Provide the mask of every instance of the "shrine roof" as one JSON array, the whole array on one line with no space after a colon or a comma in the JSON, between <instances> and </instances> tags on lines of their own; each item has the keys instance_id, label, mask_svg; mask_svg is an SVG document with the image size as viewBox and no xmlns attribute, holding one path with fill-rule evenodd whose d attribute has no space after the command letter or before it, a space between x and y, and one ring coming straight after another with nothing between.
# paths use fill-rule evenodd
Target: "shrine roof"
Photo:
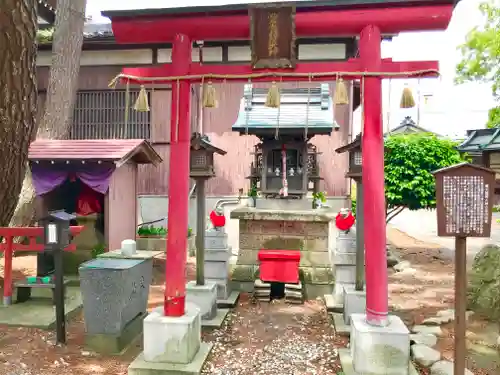
<instances>
[{"instance_id":1,"label":"shrine roof","mask_svg":"<svg viewBox=\"0 0 500 375\"><path fill-rule=\"evenodd\" d=\"M254 88L248 83L244 90L244 95L241 101L239 113L236 121L232 128L233 131L237 131L243 134L247 131L251 134L259 134L268 130L279 128L280 132L307 128L311 135L316 134L330 134L333 129L338 129L339 125L334 121L334 108L333 101L328 84L320 84L316 87L309 88L284 88L280 90L280 99L281 103L279 108L270 108L265 106L268 89Z\"/></svg>"},{"instance_id":2,"label":"shrine roof","mask_svg":"<svg viewBox=\"0 0 500 375\"><path fill-rule=\"evenodd\" d=\"M47 23L52 24L55 22L56 8L56 0L38 0L37 3L37 9L39 17L46 21Z\"/></svg>"},{"instance_id":3,"label":"shrine roof","mask_svg":"<svg viewBox=\"0 0 500 375\"><path fill-rule=\"evenodd\" d=\"M495 151L500 151L500 129L480 129L476 130L467 130L467 139L461 144L456 148L462 152L472 152Z\"/></svg>"},{"instance_id":4,"label":"shrine roof","mask_svg":"<svg viewBox=\"0 0 500 375\"><path fill-rule=\"evenodd\" d=\"M143 16L166 15L187 14L204 13L208 12L213 13L247 11L250 6L257 5L272 4L278 2L285 2L285 1L264 2L259 0L248 0L245 2L227 1L227 4L213 3L209 0L184 0L181 7L178 2L173 2L172 6L168 6L168 2L160 8L139 9L107 10L100 12L105 17L130 17ZM421 5L456 4L460 0L356 0L297 0L295 1L286 1L286 5L295 5L298 12L320 7L325 8L343 8L369 6L379 6L386 7L390 5L397 6L406 5L410 6Z\"/></svg>"},{"instance_id":5,"label":"shrine roof","mask_svg":"<svg viewBox=\"0 0 500 375\"><path fill-rule=\"evenodd\" d=\"M130 160L140 164L151 164L155 165L159 164L162 160L148 141L141 139L121 139L99 140L59 140L39 139L31 143L29 150L28 159L33 162L51 161L109 161L114 162L119 166L124 164Z\"/></svg>"}]
</instances>

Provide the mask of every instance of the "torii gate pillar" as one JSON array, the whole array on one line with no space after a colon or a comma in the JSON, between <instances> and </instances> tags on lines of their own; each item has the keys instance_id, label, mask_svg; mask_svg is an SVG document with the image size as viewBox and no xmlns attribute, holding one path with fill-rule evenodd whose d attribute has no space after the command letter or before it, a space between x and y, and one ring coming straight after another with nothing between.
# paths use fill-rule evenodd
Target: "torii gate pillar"
<instances>
[{"instance_id":1,"label":"torii gate pillar","mask_svg":"<svg viewBox=\"0 0 500 375\"><path fill-rule=\"evenodd\" d=\"M398 316L388 316L388 288L386 254L386 233L384 179L384 154L382 116L382 77L364 77L363 103L364 125L362 132L362 176L365 199L363 205L366 221L369 225L364 226L366 262L366 314L351 314L351 353L355 372L361 374L368 373L376 375L408 375L410 363L410 338L408 328ZM360 59L365 71L378 71L381 64L381 33L378 27L369 24L360 32L359 49Z\"/></svg>"}]
</instances>

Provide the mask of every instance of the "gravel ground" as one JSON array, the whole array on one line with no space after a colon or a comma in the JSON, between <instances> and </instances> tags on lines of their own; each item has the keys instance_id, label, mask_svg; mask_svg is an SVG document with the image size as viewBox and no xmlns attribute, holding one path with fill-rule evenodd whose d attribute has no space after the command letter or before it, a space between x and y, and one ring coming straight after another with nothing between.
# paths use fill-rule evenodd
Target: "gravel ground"
<instances>
[{"instance_id":1,"label":"gravel ground","mask_svg":"<svg viewBox=\"0 0 500 375\"><path fill-rule=\"evenodd\" d=\"M268 304L255 302L247 295L242 294L239 305L229 314L228 320L222 328L203 335L203 340L214 343L214 348L203 370L203 374L224 375L268 375L321 375L338 374L340 370L337 352L338 347L345 346L346 342L341 338L337 338L328 318L324 305L321 301L310 301L302 305L288 305L282 302ZM54 333L35 329L0 327L0 375L125 375L129 364L141 350L141 340L121 357L109 357L96 355L84 349L84 327L82 315L67 324L68 345L63 347L56 346ZM162 304L163 299L163 268L161 264L156 264L153 283L151 287L149 309ZM36 259L32 257L19 257L13 261L16 274L32 275L36 267ZM188 279L194 279L194 258L188 261L187 274Z\"/></svg>"}]
</instances>

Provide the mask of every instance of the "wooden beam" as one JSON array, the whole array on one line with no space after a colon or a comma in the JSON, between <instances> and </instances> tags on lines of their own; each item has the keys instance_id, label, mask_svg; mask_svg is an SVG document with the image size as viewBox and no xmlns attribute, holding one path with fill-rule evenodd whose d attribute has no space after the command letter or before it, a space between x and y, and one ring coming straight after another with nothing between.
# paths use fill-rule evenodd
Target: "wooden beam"
<instances>
[{"instance_id":1,"label":"wooden beam","mask_svg":"<svg viewBox=\"0 0 500 375\"><path fill-rule=\"evenodd\" d=\"M447 5L395 7L363 9L325 10L316 10L297 12L296 17L296 37L301 38L305 37L358 35L366 25L377 25L383 34L396 34L401 32L445 30L450 22L453 10L453 4ZM118 43L161 43L173 41L177 34L185 34L193 40L202 40L206 41L215 40L221 41L228 40L250 40L250 20L248 14L220 15L195 15L189 16L123 17L112 17L112 26L115 38Z\"/></svg>"}]
</instances>

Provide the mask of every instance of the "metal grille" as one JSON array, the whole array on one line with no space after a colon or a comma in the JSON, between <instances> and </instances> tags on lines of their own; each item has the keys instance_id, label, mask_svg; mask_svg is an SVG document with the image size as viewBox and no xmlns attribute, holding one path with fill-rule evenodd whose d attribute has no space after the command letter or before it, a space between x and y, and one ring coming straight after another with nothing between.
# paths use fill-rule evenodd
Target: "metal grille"
<instances>
[{"instance_id":1,"label":"metal grille","mask_svg":"<svg viewBox=\"0 0 500 375\"><path fill-rule=\"evenodd\" d=\"M132 109L138 94L138 90L129 90L128 119L125 115L126 101L126 90L110 90L108 91L82 91L77 93L77 97L75 103L72 126L69 139L150 139L150 127L151 111L147 112L138 112ZM148 93L150 105L151 101L150 93Z\"/></svg>"}]
</instances>

